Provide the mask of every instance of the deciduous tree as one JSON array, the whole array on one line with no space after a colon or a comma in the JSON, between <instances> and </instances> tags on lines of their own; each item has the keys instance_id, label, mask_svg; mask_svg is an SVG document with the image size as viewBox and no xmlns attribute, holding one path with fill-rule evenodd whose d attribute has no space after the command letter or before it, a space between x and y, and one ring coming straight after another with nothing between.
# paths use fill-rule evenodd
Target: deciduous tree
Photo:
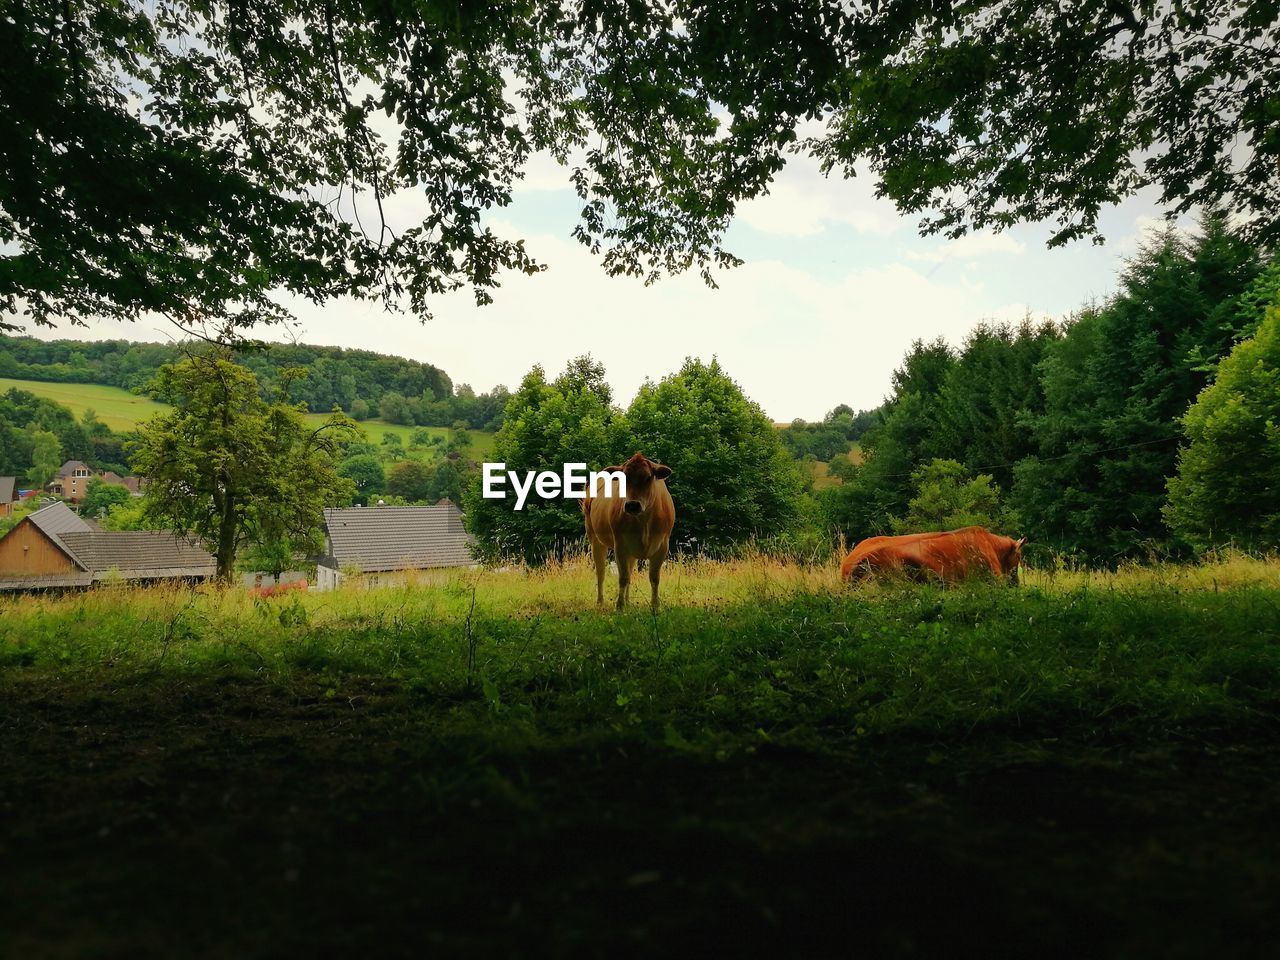
<instances>
[{"instance_id":1,"label":"deciduous tree","mask_svg":"<svg viewBox=\"0 0 1280 960\"><path fill-rule=\"evenodd\" d=\"M1255 550L1280 550L1280 300L1268 312L1254 336L1240 343L1218 366L1216 381L1202 392L1182 420L1189 445L1180 452L1177 473L1168 483L1169 501L1164 513L1174 531L1200 549L1228 543Z\"/></svg>"},{"instance_id":2,"label":"deciduous tree","mask_svg":"<svg viewBox=\"0 0 1280 960\"><path fill-rule=\"evenodd\" d=\"M713 359L709 364L690 358L677 373L642 386L619 428L618 457L638 451L674 469L668 485L677 504L678 520L672 540L676 548L720 552L754 537L763 538L778 534L795 522L805 484L799 465L788 455L771 421Z\"/></svg>"},{"instance_id":3,"label":"deciduous tree","mask_svg":"<svg viewBox=\"0 0 1280 960\"><path fill-rule=\"evenodd\" d=\"M881 195L946 235L1031 220L1055 222L1054 244L1095 232L1102 208L1151 185L1175 213L1221 202L1263 243L1280 239L1280 139L1275 136L1280 30L1272 0L1233 0L1161 5L1114 0L985 0L957 5L894 0L744 4L689 0L649 3L423 3L178 0L161 4L108 0L27 0L0 20L0 306L40 323L161 311L179 321L244 326L283 318L279 289L318 302L348 294L425 312L436 294L467 287L484 303L504 271L538 271L522 240L496 229L483 213L508 204L528 157L540 150L572 166L566 176L583 201L576 234L611 274L656 275L735 263L722 238L740 203L763 192L793 150L807 152L839 175L868 165Z\"/></svg>"},{"instance_id":4,"label":"deciduous tree","mask_svg":"<svg viewBox=\"0 0 1280 960\"><path fill-rule=\"evenodd\" d=\"M141 426L132 466L149 481L144 502L149 517L183 534L199 536L215 554L219 579L231 578L238 550L247 542L270 543L290 539L300 543L314 540L322 521L323 507L349 504L355 485L337 473L341 441L355 439L358 429L345 415L334 414L316 428L307 423L300 408L281 398L269 403L260 396L256 377L231 359L228 351L214 350L161 369L152 393L175 407L171 413L156 417Z\"/></svg>"}]
</instances>

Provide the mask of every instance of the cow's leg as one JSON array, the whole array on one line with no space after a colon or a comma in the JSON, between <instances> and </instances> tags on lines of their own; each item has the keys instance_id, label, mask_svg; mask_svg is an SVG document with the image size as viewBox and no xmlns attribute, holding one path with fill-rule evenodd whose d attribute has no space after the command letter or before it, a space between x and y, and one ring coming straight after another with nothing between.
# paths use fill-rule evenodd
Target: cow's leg
<instances>
[{"instance_id":1,"label":"cow's leg","mask_svg":"<svg viewBox=\"0 0 1280 960\"><path fill-rule=\"evenodd\" d=\"M657 612L659 608L659 585L661 568L667 556L667 548L665 544L649 560L649 578L651 586L651 604L653 612Z\"/></svg>"},{"instance_id":2,"label":"cow's leg","mask_svg":"<svg viewBox=\"0 0 1280 960\"><path fill-rule=\"evenodd\" d=\"M604 606L604 596L603 585L607 568L608 556L608 549L606 545L593 539L591 544L597 584L597 606Z\"/></svg>"},{"instance_id":3,"label":"cow's leg","mask_svg":"<svg viewBox=\"0 0 1280 960\"><path fill-rule=\"evenodd\" d=\"M634 558L618 553L615 548L615 557L618 566L619 586L616 608L620 610L624 609L629 599L629 588L633 572Z\"/></svg>"}]
</instances>

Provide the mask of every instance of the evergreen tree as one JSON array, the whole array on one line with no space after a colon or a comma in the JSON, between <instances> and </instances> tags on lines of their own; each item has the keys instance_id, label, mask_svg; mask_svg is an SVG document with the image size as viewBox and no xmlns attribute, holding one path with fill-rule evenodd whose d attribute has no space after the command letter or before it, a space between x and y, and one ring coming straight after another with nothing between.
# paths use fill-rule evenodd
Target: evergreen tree
<instances>
[{"instance_id":1,"label":"evergreen tree","mask_svg":"<svg viewBox=\"0 0 1280 960\"><path fill-rule=\"evenodd\" d=\"M1043 367L1046 410L1036 423L1039 451L1018 467L1014 498L1034 537L1065 551L1107 564L1167 546L1169 532L1163 520L1166 481L1175 471L1179 419L1207 380L1209 367L1232 337L1222 334L1224 319L1237 315L1238 300L1258 273L1256 253L1231 237L1220 214L1206 215L1198 235L1189 241L1170 229L1145 244L1123 274L1121 292L1086 323L1073 326L1062 343L1051 347Z\"/></svg>"},{"instance_id":2,"label":"evergreen tree","mask_svg":"<svg viewBox=\"0 0 1280 960\"><path fill-rule=\"evenodd\" d=\"M827 526L851 540L891 532L892 517L905 513L912 490L911 475L918 466L941 454L943 404L941 394L956 360L955 354L941 337L929 343L915 341L892 377L893 392L883 408L880 421L867 430L860 443L864 460L841 484L819 492L822 515Z\"/></svg>"},{"instance_id":3,"label":"evergreen tree","mask_svg":"<svg viewBox=\"0 0 1280 960\"><path fill-rule=\"evenodd\" d=\"M1044 403L1039 366L1047 347L1061 338L1059 327L1048 323L1036 324L1027 319L1017 326L980 324L968 337L954 365L948 370L939 403L937 451L962 462L968 469L989 471L999 485L1006 488L1012 484L1013 465L1036 450L1031 419L1043 412Z\"/></svg>"}]
</instances>

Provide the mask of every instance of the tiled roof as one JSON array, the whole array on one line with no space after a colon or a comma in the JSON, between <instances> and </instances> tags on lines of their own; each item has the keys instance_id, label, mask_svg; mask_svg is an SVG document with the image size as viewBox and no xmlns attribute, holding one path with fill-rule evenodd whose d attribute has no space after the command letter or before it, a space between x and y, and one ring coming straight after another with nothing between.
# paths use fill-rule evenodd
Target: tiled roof
<instances>
[{"instance_id":1,"label":"tiled roof","mask_svg":"<svg viewBox=\"0 0 1280 960\"><path fill-rule=\"evenodd\" d=\"M59 538L94 575L95 580L115 570L124 579L196 577L213 576L217 563L209 553L197 545L179 538L167 531L85 531L62 533Z\"/></svg>"},{"instance_id":2,"label":"tiled roof","mask_svg":"<svg viewBox=\"0 0 1280 960\"><path fill-rule=\"evenodd\" d=\"M76 554L73 548L63 543L60 538L64 534L89 532L91 527L62 502L56 502L28 515L28 519L47 536L62 544L71 559L84 569L91 569Z\"/></svg>"},{"instance_id":3,"label":"tiled roof","mask_svg":"<svg viewBox=\"0 0 1280 960\"><path fill-rule=\"evenodd\" d=\"M0 503L9 503L16 499L16 478L9 476L0 476Z\"/></svg>"},{"instance_id":4,"label":"tiled roof","mask_svg":"<svg viewBox=\"0 0 1280 960\"><path fill-rule=\"evenodd\" d=\"M126 579L203 578L212 576L216 571L215 559L202 548L167 531L106 531L76 515L63 503L59 502L29 514L28 519L55 542L85 573L33 578L33 584L49 586L73 585L100 579L114 571Z\"/></svg>"},{"instance_id":5,"label":"tiled roof","mask_svg":"<svg viewBox=\"0 0 1280 960\"><path fill-rule=\"evenodd\" d=\"M453 504L426 506L392 506L325 509L325 521L332 555L338 568L357 567L364 572L468 566L475 562L471 550L472 540L463 527L461 511Z\"/></svg>"},{"instance_id":6,"label":"tiled roof","mask_svg":"<svg viewBox=\"0 0 1280 960\"><path fill-rule=\"evenodd\" d=\"M77 468L88 470L88 466L83 462L76 460L68 460L58 469L57 477L66 477L71 475Z\"/></svg>"}]
</instances>

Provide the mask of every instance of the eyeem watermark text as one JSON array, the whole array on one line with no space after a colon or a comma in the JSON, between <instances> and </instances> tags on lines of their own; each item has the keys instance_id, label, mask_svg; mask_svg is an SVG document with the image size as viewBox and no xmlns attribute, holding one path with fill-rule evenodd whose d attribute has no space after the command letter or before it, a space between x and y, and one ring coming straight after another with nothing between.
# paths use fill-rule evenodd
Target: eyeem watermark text
<instances>
[{"instance_id":1,"label":"eyeem watermark text","mask_svg":"<svg viewBox=\"0 0 1280 960\"><path fill-rule=\"evenodd\" d=\"M626 497L626 475L616 470L587 472L586 463L565 463L561 474L551 471L526 471L522 482L517 471L505 471L505 462L491 463L483 463L482 496L487 499L505 499L507 495L505 488L508 479L516 495L514 510L522 510L532 489L542 499L552 499L559 496L571 499L584 499L590 490L595 490L598 482L603 480L603 486L598 492L604 496L615 496Z\"/></svg>"}]
</instances>

